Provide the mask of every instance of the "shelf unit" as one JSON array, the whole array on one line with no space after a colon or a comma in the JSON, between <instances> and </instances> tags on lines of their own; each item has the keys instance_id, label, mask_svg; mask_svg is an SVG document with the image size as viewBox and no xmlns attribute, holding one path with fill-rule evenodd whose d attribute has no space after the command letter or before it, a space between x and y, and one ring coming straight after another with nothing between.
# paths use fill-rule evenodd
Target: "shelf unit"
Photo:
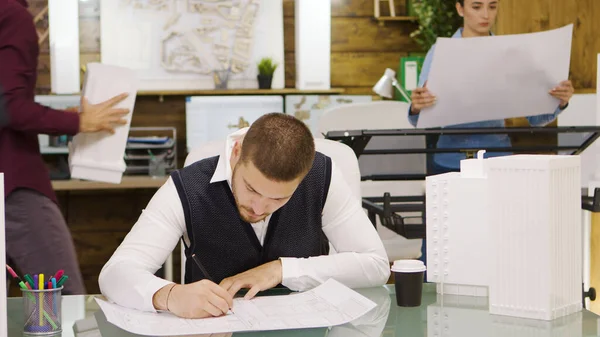
<instances>
[{"instance_id":1,"label":"shelf unit","mask_svg":"<svg viewBox=\"0 0 600 337\"><path fill-rule=\"evenodd\" d=\"M418 22L418 17L414 16L380 16L378 17L374 17L373 19L381 26L385 25L386 22L414 22L414 23Z\"/></svg>"},{"instance_id":2,"label":"shelf unit","mask_svg":"<svg viewBox=\"0 0 600 337\"><path fill-rule=\"evenodd\" d=\"M344 88L319 89L317 90L303 90L292 88L285 88L281 89L246 89L194 90L167 90L163 91L159 90L155 91L138 91L137 96L208 96L231 95L307 95L316 94L329 95L342 94L346 91ZM75 93L67 95L62 95L50 93L51 96L65 96L80 95L80 93Z\"/></svg>"},{"instance_id":3,"label":"shelf unit","mask_svg":"<svg viewBox=\"0 0 600 337\"><path fill-rule=\"evenodd\" d=\"M143 96L207 96L230 95L272 95L305 94L342 94L345 90L342 88L337 88L317 90L301 90L293 88L284 88L282 89L240 89L210 90L186 90L164 91L139 91L136 95Z\"/></svg>"},{"instance_id":4,"label":"shelf unit","mask_svg":"<svg viewBox=\"0 0 600 337\"><path fill-rule=\"evenodd\" d=\"M65 180L52 180L52 186L55 191L96 190L108 190L131 189L142 189L147 188L152 189L156 189L162 186L167 180L169 176L161 177L137 176L123 176L122 180L120 184L114 184L102 182L88 181L75 179Z\"/></svg>"},{"instance_id":5,"label":"shelf unit","mask_svg":"<svg viewBox=\"0 0 600 337\"><path fill-rule=\"evenodd\" d=\"M414 16L381 16L379 17L375 17L374 19L378 21L416 21L414 22L418 21L418 17Z\"/></svg>"}]
</instances>

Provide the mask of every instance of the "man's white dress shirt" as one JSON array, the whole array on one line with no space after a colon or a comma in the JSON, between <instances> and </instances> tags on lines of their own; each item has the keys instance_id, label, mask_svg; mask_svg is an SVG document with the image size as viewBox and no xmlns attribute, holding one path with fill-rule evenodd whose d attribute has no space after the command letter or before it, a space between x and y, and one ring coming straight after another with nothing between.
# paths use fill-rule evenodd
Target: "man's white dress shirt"
<instances>
[{"instance_id":1,"label":"man's white dress shirt","mask_svg":"<svg viewBox=\"0 0 600 337\"><path fill-rule=\"evenodd\" d=\"M310 289L331 278L353 288L374 286L383 284L388 280L390 273L388 257L378 234L363 210L359 199L355 197L347 185L341 172L333 162L330 186L323 211L322 222L323 230L336 252L332 255L304 258L281 258L282 266L282 284L292 290L299 291ZM155 311L152 301L153 296L158 290L172 282L153 275L164 263L182 237L187 241L186 227L183 208L173 180L170 178L154 195L136 223L102 270L99 279L100 290L110 300L123 306L146 311ZM230 158L233 145L245 135L247 128L229 135L210 183L227 180L231 189L232 170L230 166ZM261 244L263 244L270 218L269 215L265 220L251 224Z\"/></svg>"}]
</instances>

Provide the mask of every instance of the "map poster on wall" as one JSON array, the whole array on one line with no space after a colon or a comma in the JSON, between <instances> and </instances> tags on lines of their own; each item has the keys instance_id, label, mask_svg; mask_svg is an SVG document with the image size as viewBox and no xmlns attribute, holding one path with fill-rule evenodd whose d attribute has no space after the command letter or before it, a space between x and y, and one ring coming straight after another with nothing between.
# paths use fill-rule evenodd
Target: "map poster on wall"
<instances>
[{"instance_id":1,"label":"map poster on wall","mask_svg":"<svg viewBox=\"0 0 600 337\"><path fill-rule=\"evenodd\" d=\"M257 72L257 63L264 57L272 58L278 65L273 77L272 89L284 88L283 6L280 0L101 0L101 47L102 63L131 68L137 72L141 90L208 90L217 88L226 89L258 89Z\"/></svg>"}]
</instances>

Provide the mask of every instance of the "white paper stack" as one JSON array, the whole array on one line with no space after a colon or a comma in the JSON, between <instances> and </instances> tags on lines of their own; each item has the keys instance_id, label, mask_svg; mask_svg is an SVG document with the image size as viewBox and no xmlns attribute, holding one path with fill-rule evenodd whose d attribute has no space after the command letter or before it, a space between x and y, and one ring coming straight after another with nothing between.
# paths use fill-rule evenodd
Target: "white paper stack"
<instances>
[{"instance_id":1,"label":"white paper stack","mask_svg":"<svg viewBox=\"0 0 600 337\"><path fill-rule=\"evenodd\" d=\"M126 331L140 335L164 336L212 334L223 334L246 331L262 331L299 329L336 326L354 321L376 308L377 303L331 278L317 287L307 291L288 295L270 296L263 296L248 300L236 297L233 304L234 308L233 313L217 317L198 319L186 319L167 313L145 312L124 307L95 298L106 317L107 321Z\"/></svg>"},{"instance_id":2,"label":"white paper stack","mask_svg":"<svg viewBox=\"0 0 600 337\"><path fill-rule=\"evenodd\" d=\"M130 69L96 63L90 63L87 67L86 79L84 84L83 95L89 100L90 104L98 104L122 93L128 93L129 96L113 107L129 109L130 113L125 117L127 124L116 127L114 135L107 132L91 133L81 133L74 137L70 150L69 162L72 178L82 179L114 183L120 183L126 165L123 159L129 131L132 114L134 107L138 85L135 73Z\"/></svg>"},{"instance_id":3,"label":"white paper stack","mask_svg":"<svg viewBox=\"0 0 600 337\"><path fill-rule=\"evenodd\" d=\"M550 320L580 311L582 307L582 247L580 163L580 156L528 155L507 156L487 160L490 206L489 220L492 229L493 269L490 285L490 313L545 320Z\"/></svg>"}]
</instances>

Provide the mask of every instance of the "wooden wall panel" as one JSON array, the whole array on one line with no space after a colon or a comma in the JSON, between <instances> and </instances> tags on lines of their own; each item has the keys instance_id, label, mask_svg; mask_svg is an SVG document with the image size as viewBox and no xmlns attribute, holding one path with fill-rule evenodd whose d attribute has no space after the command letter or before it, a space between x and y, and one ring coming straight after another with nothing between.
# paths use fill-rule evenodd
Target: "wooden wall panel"
<instances>
[{"instance_id":1,"label":"wooden wall panel","mask_svg":"<svg viewBox=\"0 0 600 337\"><path fill-rule=\"evenodd\" d=\"M73 232L97 232L128 231L138 219L142 211L147 205L156 191L149 189L136 189L128 191L113 190L107 191L98 191L62 192L58 194L67 198L63 205L64 209L63 213L68 221L69 228Z\"/></svg>"},{"instance_id":2,"label":"wooden wall panel","mask_svg":"<svg viewBox=\"0 0 600 337\"><path fill-rule=\"evenodd\" d=\"M331 0L331 13L332 17L373 17L374 11L374 0ZM294 0L283 0L284 17L293 17L295 13L294 6ZM395 1L395 5L396 15L402 15L406 12L405 1ZM388 3L382 0L381 11L381 16L389 15Z\"/></svg>"},{"instance_id":3,"label":"wooden wall panel","mask_svg":"<svg viewBox=\"0 0 600 337\"><path fill-rule=\"evenodd\" d=\"M332 2L331 55L331 86L345 88L347 94L372 94L371 88L382 75L386 67L397 69L401 57L414 52L421 52L418 46L410 37L410 33L417 28L416 24L409 22L390 22L384 25L378 24L373 18L373 0L336 0ZM294 0L284 0L284 38L285 60L285 87L295 87L295 67ZM397 15L403 15L406 11L403 1L395 1ZM384 10L385 6L381 5L383 15L388 15Z\"/></svg>"},{"instance_id":4,"label":"wooden wall panel","mask_svg":"<svg viewBox=\"0 0 600 337\"><path fill-rule=\"evenodd\" d=\"M381 77L387 67L394 69L398 68L398 63L401 56L407 55L406 53L390 52L370 53L348 52L342 53L332 53L331 58L332 62L331 73L331 83L333 87L373 86Z\"/></svg>"},{"instance_id":5,"label":"wooden wall panel","mask_svg":"<svg viewBox=\"0 0 600 337\"><path fill-rule=\"evenodd\" d=\"M341 87L354 94L371 94L370 88L380 79L386 67L394 69L398 67L399 58L408 54L399 52L383 53L337 52L331 54L331 83L332 87ZM286 86L295 86L295 66L293 53L286 53Z\"/></svg>"},{"instance_id":6,"label":"wooden wall panel","mask_svg":"<svg viewBox=\"0 0 600 337\"><path fill-rule=\"evenodd\" d=\"M133 226L155 192L152 188L126 191L98 191L62 192L58 194L62 199L63 213L73 237L79 262L82 267L82 273L87 291L91 293L99 293L98 278L102 267L111 256Z\"/></svg>"},{"instance_id":7,"label":"wooden wall panel","mask_svg":"<svg viewBox=\"0 0 600 337\"><path fill-rule=\"evenodd\" d=\"M550 27L559 27L573 23L574 25L574 32L572 46L572 56L570 74L576 88L596 88L597 60L597 56L600 52L600 1L596 0L581 0L575 1L551 0L550 13Z\"/></svg>"},{"instance_id":8,"label":"wooden wall panel","mask_svg":"<svg viewBox=\"0 0 600 337\"><path fill-rule=\"evenodd\" d=\"M528 33L546 30L549 28L549 4L548 0L530 0L526 1L512 0L503 0L499 7L499 11L496 29L496 34L511 34Z\"/></svg>"},{"instance_id":9,"label":"wooden wall panel","mask_svg":"<svg viewBox=\"0 0 600 337\"><path fill-rule=\"evenodd\" d=\"M371 18L347 18L332 18L332 35L331 48L332 52L419 52L420 48L410 36L411 32L417 27L410 23L378 25L374 23Z\"/></svg>"},{"instance_id":10,"label":"wooden wall panel","mask_svg":"<svg viewBox=\"0 0 600 337\"><path fill-rule=\"evenodd\" d=\"M415 52L419 51L419 47L409 35L416 27L411 24L401 24L395 23L384 25L379 25L374 23L372 18L364 17L333 17L331 24L331 52ZM285 52L295 52L295 22L293 17L286 17L284 20L284 35Z\"/></svg>"},{"instance_id":11,"label":"wooden wall panel","mask_svg":"<svg viewBox=\"0 0 600 337\"><path fill-rule=\"evenodd\" d=\"M497 34L512 34L536 32L545 30L558 28L573 22L574 26L571 60L570 77L576 89L596 89L597 55L600 51L600 36L598 30L600 19L600 0L579 0L575 1L561 0L503 0L501 4L496 29Z\"/></svg>"}]
</instances>

